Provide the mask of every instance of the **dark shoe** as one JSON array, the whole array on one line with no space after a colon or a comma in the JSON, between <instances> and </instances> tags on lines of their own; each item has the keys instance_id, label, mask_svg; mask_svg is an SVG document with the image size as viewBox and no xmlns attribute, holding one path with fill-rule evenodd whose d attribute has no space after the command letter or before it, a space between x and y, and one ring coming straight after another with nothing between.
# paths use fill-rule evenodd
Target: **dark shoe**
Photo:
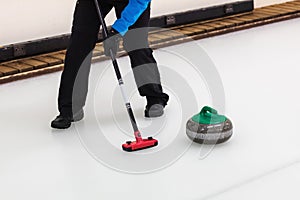
<instances>
[{"instance_id":1,"label":"dark shoe","mask_svg":"<svg viewBox=\"0 0 300 200\"><path fill-rule=\"evenodd\" d=\"M61 115L57 116L51 123L51 127L53 128L60 129L66 129L70 127L71 125L72 119L69 117L65 117Z\"/></svg>"},{"instance_id":2,"label":"dark shoe","mask_svg":"<svg viewBox=\"0 0 300 200\"><path fill-rule=\"evenodd\" d=\"M83 120L84 114L83 110L80 110L80 111L76 113L73 117L73 118L71 117L60 115L55 118L51 123L51 127L53 128L62 129L66 129L70 127L72 122L80 121L82 118Z\"/></svg>"},{"instance_id":3,"label":"dark shoe","mask_svg":"<svg viewBox=\"0 0 300 200\"><path fill-rule=\"evenodd\" d=\"M150 118L159 117L163 115L164 113L164 107L166 107L162 104L154 104L150 106L147 105L145 111L145 117Z\"/></svg>"}]
</instances>

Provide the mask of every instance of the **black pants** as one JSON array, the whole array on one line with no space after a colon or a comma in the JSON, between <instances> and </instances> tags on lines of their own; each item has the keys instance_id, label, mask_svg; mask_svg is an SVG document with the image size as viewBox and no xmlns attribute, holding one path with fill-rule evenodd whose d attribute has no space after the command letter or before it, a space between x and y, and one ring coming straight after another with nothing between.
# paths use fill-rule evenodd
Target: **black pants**
<instances>
[{"instance_id":1,"label":"black pants","mask_svg":"<svg viewBox=\"0 0 300 200\"><path fill-rule=\"evenodd\" d=\"M81 109L85 104L88 88L88 81L91 63L92 53L98 38L98 32L100 27L100 23L93 0L78 0L76 6L73 18L72 33L66 55L64 69L61 78L58 101L59 110L62 115L69 116ZM128 31L123 38L123 46L129 55L136 83L141 96L146 96L149 105L150 104L162 102L166 104L169 98L167 94L163 93L160 81L160 76L155 59L152 54L152 49L149 48L148 41L148 32L147 28L149 24L150 14L150 4L135 23L135 24L128 28L132 30L137 28L141 28L136 31ZM101 10L104 18L114 7L118 19L120 18L122 10L127 6L129 0L99 0Z\"/></svg>"}]
</instances>

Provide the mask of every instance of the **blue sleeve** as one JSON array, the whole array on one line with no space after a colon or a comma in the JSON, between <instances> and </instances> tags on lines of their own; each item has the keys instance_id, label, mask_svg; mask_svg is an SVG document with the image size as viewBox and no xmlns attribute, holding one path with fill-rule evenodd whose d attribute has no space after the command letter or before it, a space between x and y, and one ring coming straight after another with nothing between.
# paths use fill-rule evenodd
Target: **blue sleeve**
<instances>
[{"instance_id":1,"label":"blue sleeve","mask_svg":"<svg viewBox=\"0 0 300 200\"><path fill-rule=\"evenodd\" d=\"M122 12L121 14L121 18L117 19L113 25L111 26L116 30L123 36L127 32L129 27L135 23L143 12L145 11L148 6L148 5L151 0L129 0L129 2L128 4Z\"/></svg>"}]
</instances>

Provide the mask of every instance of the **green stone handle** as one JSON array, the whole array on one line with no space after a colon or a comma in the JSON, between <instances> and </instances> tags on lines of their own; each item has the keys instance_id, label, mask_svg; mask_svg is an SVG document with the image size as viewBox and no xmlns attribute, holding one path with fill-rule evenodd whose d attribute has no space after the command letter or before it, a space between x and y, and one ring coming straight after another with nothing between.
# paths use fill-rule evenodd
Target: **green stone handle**
<instances>
[{"instance_id":1,"label":"green stone handle","mask_svg":"<svg viewBox=\"0 0 300 200\"><path fill-rule=\"evenodd\" d=\"M208 106L204 106L198 114L193 116L192 119L193 121L198 123L201 124L214 124L223 123L227 118L225 116L221 115L218 114L217 110L214 109Z\"/></svg>"},{"instance_id":2,"label":"green stone handle","mask_svg":"<svg viewBox=\"0 0 300 200\"><path fill-rule=\"evenodd\" d=\"M204 114L208 116L208 117L212 117L213 114L218 114L217 110L214 109L208 106L205 106L205 108L204 106L200 112L200 114Z\"/></svg>"}]
</instances>

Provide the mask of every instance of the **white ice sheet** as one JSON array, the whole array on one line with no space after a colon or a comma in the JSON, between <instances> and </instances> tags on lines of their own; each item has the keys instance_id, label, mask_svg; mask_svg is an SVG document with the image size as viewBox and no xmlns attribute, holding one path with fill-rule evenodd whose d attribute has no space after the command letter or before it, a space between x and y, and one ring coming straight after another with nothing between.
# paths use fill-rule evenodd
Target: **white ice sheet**
<instances>
[{"instance_id":1,"label":"white ice sheet","mask_svg":"<svg viewBox=\"0 0 300 200\"><path fill-rule=\"evenodd\" d=\"M293 191L290 199L299 199L300 195L294 189L299 177L300 139L298 127L300 107L299 85L300 63L299 59L300 43L300 19L288 21L202 40L197 42L207 53L215 65L223 82L226 101L224 112L234 121L234 136L229 142L213 147L194 144L190 146L184 132L178 132L183 113L190 115L199 111L194 109L191 113L180 109L185 106L176 92L176 84L171 81L177 80L179 74L195 95L196 104L186 106L190 108L199 107L214 102L203 78L194 73L187 61L169 53L177 46L155 51L155 55L161 66L163 83L172 100L166 110L166 117L152 122L143 119L144 102L134 90L134 85L130 72L126 78L132 101L138 121L147 136L154 133L151 125L163 122L163 127L159 130L155 127L160 144L158 148L134 154L127 154L121 151L119 145L131 136L126 134L130 129L111 67L104 71L110 63L109 61L93 64L91 83L95 83L95 90L90 90L88 103L92 99L94 103L87 104L86 119L65 131L50 130L49 123L56 114L56 99L60 73L56 73L16 82L0 85L0 127L0 198L8 200L25 199L89 200L104 199L187 199L250 199L250 197L271 197L280 200L286 192ZM161 151L175 142L184 151L171 163L162 169L151 173L131 174L112 169L98 160L92 149L97 150L108 158L114 159L121 158L117 166L122 166L126 160L130 161L127 167L132 167L132 163L141 164L138 159L143 154L156 164L162 163L167 157L151 157L151 153ZM130 71L128 58L119 59L122 71L125 75ZM90 141L89 134L97 139L100 129L108 140L99 141ZM101 149L101 144L111 144L113 150ZM182 48L192 46L192 43L185 43ZM101 78L98 72L103 72L105 76ZM168 70L173 70L173 79ZM92 143L86 146L86 140ZM118 98L111 100L113 96Z\"/></svg>"}]
</instances>

